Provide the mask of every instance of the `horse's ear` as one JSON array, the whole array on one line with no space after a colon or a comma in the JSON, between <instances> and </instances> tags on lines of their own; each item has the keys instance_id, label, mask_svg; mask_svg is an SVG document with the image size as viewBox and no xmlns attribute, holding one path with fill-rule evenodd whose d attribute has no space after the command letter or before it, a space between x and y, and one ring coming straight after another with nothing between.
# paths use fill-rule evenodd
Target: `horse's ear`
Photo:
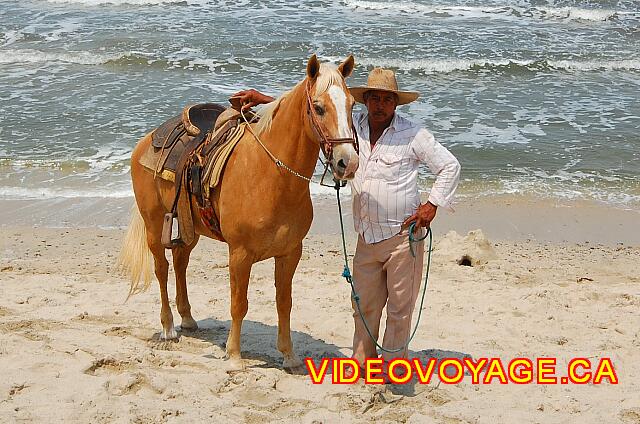
<instances>
[{"instance_id":1,"label":"horse's ear","mask_svg":"<svg viewBox=\"0 0 640 424\"><path fill-rule=\"evenodd\" d=\"M345 79L351 75L353 71L355 64L354 58L351 54L343 63L339 65L337 69L342 75Z\"/></svg>"},{"instance_id":2,"label":"horse's ear","mask_svg":"<svg viewBox=\"0 0 640 424\"><path fill-rule=\"evenodd\" d=\"M310 79L315 79L317 76L319 72L320 68L320 64L315 54L313 54L309 60L307 66L307 74Z\"/></svg>"}]
</instances>

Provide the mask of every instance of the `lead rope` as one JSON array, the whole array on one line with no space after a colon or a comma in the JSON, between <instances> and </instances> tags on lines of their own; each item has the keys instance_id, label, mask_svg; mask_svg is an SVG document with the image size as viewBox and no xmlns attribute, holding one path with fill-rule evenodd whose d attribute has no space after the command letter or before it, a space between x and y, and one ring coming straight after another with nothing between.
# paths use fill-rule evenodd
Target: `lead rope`
<instances>
[{"instance_id":1,"label":"lead rope","mask_svg":"<svg viewBox=\"0 0 640 424\"><path fill-rule=\"evenodd\" d=\"M282 168L291 173L291 174L308 182L312 182L312 178L300 174L285 164L271 153L267 147L263 143L257 135L256 135L251 127L249 122L245 116L242 107L240 111L242 117L246 124L246 126L254 137L274 162L277 167Z\"/></svg>"},{"instance_id":2,"label":"lead rope","mask_svg":"<svg viewBox=\"0 0 640 424\"><path fill-rule=\"evenodd\" d=\"M424 303L428 280L431 260L432 244L432 233L430 228L427 228L427 232L424 237L418 238L414 238L413 233L415 226L415 222L410 225L409 230L409 244L412 256L415 258L416 254L412 244L425 240L429 236L429 244L427 265L425 279L423 288L418 316L413 330L407 341L400 347L396 349L387 349L380 345L377 340L373 335L363 315L360 305L360 299L355 289L348 262L342 212L340 198L340 186L337 182L335 187L339 212L342 238L343 252L345 265L342 275L351 286L352 297L359 315L370 338L381 351L389 353L396 353L404 351L409 345L416 333L420 321Z\"/></svg>"}]
</instances>

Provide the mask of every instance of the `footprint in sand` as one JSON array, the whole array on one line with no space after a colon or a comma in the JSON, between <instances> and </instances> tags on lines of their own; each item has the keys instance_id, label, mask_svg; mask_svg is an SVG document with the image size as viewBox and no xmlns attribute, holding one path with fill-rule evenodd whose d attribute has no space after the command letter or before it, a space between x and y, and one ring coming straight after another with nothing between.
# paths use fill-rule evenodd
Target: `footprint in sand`
<instances>
[{"instance_id":1,"label":"footprint in sand","mask_svg":"<svg viewBox=\"0 0 640 424\"><path fill-rule=\"evenodd\" d=\"M159 332L149 337L152 330L147 328L133 328L118 326L113 326L101 332L107 336L118 337L122 339L136 339L145 343L151 348L155 350L168 351L182 351L192 353L202 353L206 350L206 345L198 340L183 337L173 340L162 340Z\"/></svg>"},{"instance_id":2,"label":"footprint in sand","mask_svg":"<svg viewBox=\"0 0 640 424\"><path fill-rule=\"evenodd\" d=\"M433 389L428 391L426 397L429 403L434 406L441 406L454 400L454 398L449 392L444 389L438 388Z\"/></svg>"},{"instance_id":3,"label":"footprint in sand","mask_svg":"<svg viewBox=\"0 0 640 424\"><path fill-rule=\"evenodd\" d=\"M103 331L103 334L108 336L123 337L121 338L132 336L131 330L127 328L116 326Z\"/></svg>"},{"instance_id":4,"label":"footprint in sand","mask_svg":"<svg viewBox=\"0 0 640 424\"><path fill-rule=\"evenodd\" d=\"M126 371L132 368L131 362L118 360L114 358L109 357L105 357L100 359L94 360L90 366L86 368L83 372L88 375L97 376L112 373L121 373Z\"/></svg>"},{"instance_id":5,"label":"footprint in sand","mask_svg":"<svg viewBox=\"0 0 640 424\"><path fill-rule=\"evenodd\" d=\"M154 337L149 337L148 334L153 331L148 328L134 327L134 328L119 326L114 326L107 329L102 332L104 335L109 336L124 338L133 338L137 339L146 343L152 341Z\"/></svg>"},{"instance_id":6,"label":"footprint in sand","mask_svg":"<svg viewBox=\"0 0 640 424\"><path fill-rule=\"evenodd\" d=\"M152 385L146 375L140 372L126 373L109 378L103 385L109 394L117 396L122 396L130 394L134 394L145 388L159 394L161 394L163 390L157 388Z\"/></svg>"},{"instance_id":7,"label":"footprint in sand","mask_svg":"<svg viewBox=\"0 0 640 424\"><path fill-rule=\"evenodd\" d=\"M618 415L621 421L626 424L640 424L640 408L632 408L626 409L620 411Z\"/></svg>"},{"instance_id":8,"label":"footprint in sand","mask_svg":"<svg viewBox=\"0 0 640 424\"><path fill-rule=\"evenodd\" d=\"M49 337L42 333L46 331L65 328L65 325L60 322L45 320L24 320L22 321L8 322L0 326L0 332L7 333L18 334L32 341L43 341L48 342L52 340Z\"/></svg>"},{"instance_id":9,"label":"footprint in sand","mask_svg":"<svg viewBox=\"0 0 640 424\"><path fill-rule=\"evenodd\" d=\"M132 371L134 366L131 362L108 357L99 359L94 360L91 365L83 371L85 374L97 377L106 377L103 386L110 395L120 396L137 393L141 389L146 388L160 395L165 389L152 384L148 377L144 374L138 371Z\"/></svg>"},{"instance_id":10,"label":"footprint in sand","mask_svg":"<svg viewBox=\"0 0 640 424\"><path fill-rule=\"evenodd\" d=\"M615 302L610 306L614 307L640 306L640 296L625 293L620 295L616 297Z\"/></svg>"}]
</instances>

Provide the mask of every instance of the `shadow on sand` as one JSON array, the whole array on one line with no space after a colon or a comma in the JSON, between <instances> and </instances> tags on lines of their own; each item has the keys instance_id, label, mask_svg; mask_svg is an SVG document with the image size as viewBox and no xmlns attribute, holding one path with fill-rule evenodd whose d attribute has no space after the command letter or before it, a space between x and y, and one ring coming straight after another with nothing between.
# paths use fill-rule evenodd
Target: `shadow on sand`
<instances>
[{"instance_id":1,"label":"shadow on sand","mask_svg":"<svg viewBox=\"0 0 640 424\"><path fill-rule=\"evenodd\" d=\"M251 367L282 369L282 354L276 349L277 335L277 326L244 319L242 327L241 346L243 359L262 362L259 364L252 364ZM346 356L340 352L341 347L328 343L323 340L315 338L306 333L297 331L290 331L295 353L302 359L311 358L317 363L323 358L342 358ZM225 351L226 343L231 324L230 320L221 321L214 318L209 318L198 321L198 331L181 331L180 334L205 341Z\"/></svg>"},{"instance_id":2,"label":"shadow on sand","mask_svg":"<svg viewBox=\"0 0 640 424\"><path fill-rule=\"evenodd\" d=\"M435 358L437 362L433 372L433 376L428 386L436 388L440 386L440 382L437 376L438 370L437 372L438 363L445 359L457 359L462 360L465 358L471 358L471 355L461 352L448 350L434 349L425 349L427 350L415 351L409 351L409 359L419 359L425 369L427 363L431 358ZM415 396L422 392L422 390L416 392L416 385L420 386L423 384L419 382L414 370L414 377L405 384L398 384L388 385L390 391L395 394L411 397ZM448 375L452 373L447 373Z\"/></svg>"},{"instance_id":3,"label":"shadow on sand","mask_svg":"<svg viewBox=\"0 0 640 424\"><path fill-rule=\"evenodd\" d=\"M244 319L242 331L242 357L247 360L259 363L252 363L249 368L269 368L282 369L282 356L276 347L277 333L277 326ZM323 358L343 358L348 357L340 351L349 347L340 347L299 331L292 331L291 335L295 351L301 359L310 358L318 365ZM213 318L208 318L197 322L200 329L180 334L210 343L224 351L226 347L226 341L231 323L230 319L223 321ZM409 359L418 358L424 366L431 358L435 358L438 362L446 358L456 358L461 360L473 356L462 352L438 349L428 349L419 351L409 351ZM386 385L393 394L412 397L423 391L416 392L416 385L420 386L418 379L415 375L410 381L404 384ZM434 387L440 384L437 378L437 365L432 380L428 386ZM326 374L333 374L330 367Z\"/></svg>"}]
</instances>

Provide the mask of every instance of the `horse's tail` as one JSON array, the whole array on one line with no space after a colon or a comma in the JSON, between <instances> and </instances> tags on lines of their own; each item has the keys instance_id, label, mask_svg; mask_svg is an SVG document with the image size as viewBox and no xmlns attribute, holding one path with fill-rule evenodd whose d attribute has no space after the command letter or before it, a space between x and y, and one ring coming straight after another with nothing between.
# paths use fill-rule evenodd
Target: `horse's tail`
<instances>
[{"instance_id":1,"label":"horse's tail","mask_svg":"<svg viewBox=\"0 0 640 424\"><path fill-rule=\"evenodd\" d=\"M142 217L135 202L131 212L131 219L117 263L118 267L121 273L130 277L130 287L127 299L133 295L139 293L148 289L151 283L153 258L152 253L147 244L147 231Z\"/></svg>"}]
</instances>

